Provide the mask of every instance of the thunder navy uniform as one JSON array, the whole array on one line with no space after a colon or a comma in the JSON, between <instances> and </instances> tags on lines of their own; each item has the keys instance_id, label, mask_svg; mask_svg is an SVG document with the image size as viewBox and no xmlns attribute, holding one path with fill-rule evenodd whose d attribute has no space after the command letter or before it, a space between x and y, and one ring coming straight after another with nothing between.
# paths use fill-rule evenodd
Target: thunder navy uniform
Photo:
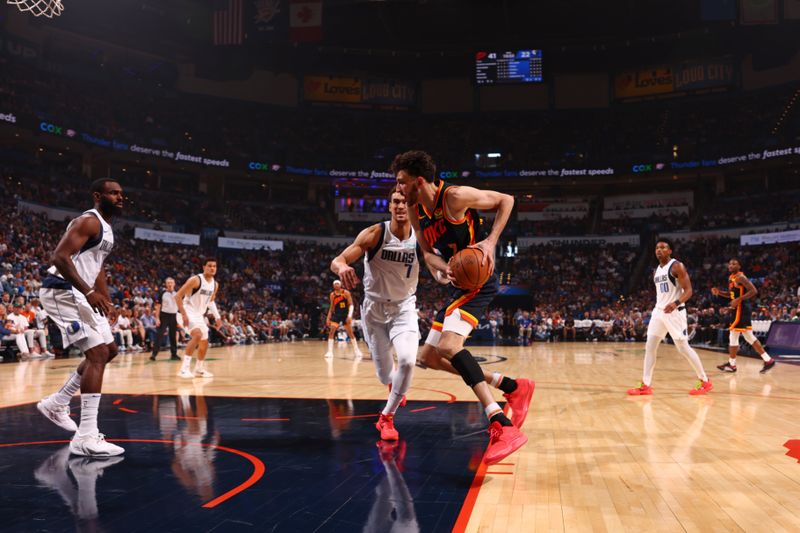
<instances>
[{"instance_id":1,"label":"thunder navy uniform","mask_svg":"<svg viewBox=\"0 0 800 533\"><path fill-rule=\"evenodd\" d=\"M433 212L429 213L421 203L417 207L420 228L427 243L439 253L446 262L457 252L477 243L484 239L486 234L483 221L475 209L468 209L461 220L455 220L446 215L445 200L449 190L454 186L439 180ZM498 279L494 272L482 288L474 290L465 290L453 286L450 295L450 302L437 313L426 343L436 346L443 330L453 331L466 337L484 316L487 308L498 292Z\"/></svg>"},{"instance_id":2,"label":"thunder navy uniform","mask_svg":"<svg viewBox=\"0 0 800 533\"><path fill-rule=\"evenodd\" d=\"M348 317L349 309L347 298L348 293L346 290L342 290L338 295L335 291L331 293L332 303L331 305L333 309L330 320L333 323L343 324L346 323Z\"/></svg>"},{"instance_id":3,"label":"thunder navy uniform","mask_svg":"<svg viewBox=\"0 0 800 533\"><path fill-rule=\"evenodd\" d=\"M752 330L751 315L751 308L749 304L746 300L740 299L736 311L735 316L728 330L742 332ZM736 281L737 277L744 274L740 272L729 276L729 291L728 295L731 300L742 297L745 292L743 285L739 285Z\"/></svg>"}]
</instances>

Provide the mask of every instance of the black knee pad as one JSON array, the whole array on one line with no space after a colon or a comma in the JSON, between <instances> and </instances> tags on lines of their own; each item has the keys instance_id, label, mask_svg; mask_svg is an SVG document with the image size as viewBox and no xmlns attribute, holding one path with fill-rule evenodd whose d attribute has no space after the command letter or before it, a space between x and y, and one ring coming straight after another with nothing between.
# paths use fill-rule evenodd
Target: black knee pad
<instances>
[{"instance_id":1,"label":"black knee pad","mask_svg":"<svg viewBox=\"0 0 800 533\"><path fill-rule=\"evenodd\" d=\"M469 387L473 387L478 384L484 381L484 375L478 363L467 349L463 349L454 355L450 362L459 373L464 381Z\"/></svg>"}]
</instances>

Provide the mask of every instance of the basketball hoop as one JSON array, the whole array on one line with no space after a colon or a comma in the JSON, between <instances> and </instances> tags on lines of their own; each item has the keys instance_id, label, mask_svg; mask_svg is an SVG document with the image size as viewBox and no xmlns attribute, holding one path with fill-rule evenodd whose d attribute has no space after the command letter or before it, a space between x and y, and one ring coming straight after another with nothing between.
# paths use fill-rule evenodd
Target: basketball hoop
<instances>
[{"instance_id":1,"label":"basketball hoop","mask_svg":"<svg viewBox=\"0 0 800 533\"><path fill-rule=\"evenodd\" d=\"M63 11L64 7L61 0L7 0L7 4L14 5L22 12L27 12L37 17L42 16L49 18L60 15Z\"/></svg>"}]
</instances>

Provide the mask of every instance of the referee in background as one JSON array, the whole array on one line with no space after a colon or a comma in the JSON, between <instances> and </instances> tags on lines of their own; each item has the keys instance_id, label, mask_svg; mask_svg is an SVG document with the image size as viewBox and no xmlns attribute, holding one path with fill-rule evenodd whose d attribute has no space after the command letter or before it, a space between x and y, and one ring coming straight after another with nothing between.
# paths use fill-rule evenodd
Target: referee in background
<instances>
[{"instance_id":1,"label":"referee in background","mask_svg":"<svg viewBox=\"0 0 800 533\"><path fill-rule=\"evenodd\" d=\"M161 298L161 302L156 304L154 314L158 315L159 324L150 360L155 361L160 349L165 330L168 330L171 355L171 360L180 360L177 354L177 321L176 317L178 310L177 304L175 300L176 293L175 288L175 280L169 276L165 281L165 289L162 293Z\"/></svg>"}]
</instances>

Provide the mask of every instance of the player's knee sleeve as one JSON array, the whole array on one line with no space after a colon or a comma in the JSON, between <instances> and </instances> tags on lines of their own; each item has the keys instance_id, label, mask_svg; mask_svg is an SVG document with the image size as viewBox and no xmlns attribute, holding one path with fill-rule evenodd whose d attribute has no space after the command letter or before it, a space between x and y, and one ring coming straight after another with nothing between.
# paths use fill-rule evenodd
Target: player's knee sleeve
<instances>
[{"instance_id":1,"label":"player's knee sleeve","mask_svg":"<svg viewBox=\"0 0 800 533\"><path fill-rule=\"evenodd\" d=\"M690 348L689 342L685 339L680 339L682 340L674 340L674 343L677 350L682 353L686 353Z\"/></svg>"},{"instance_id":2,"label":"player's knee sleeve","mask_svg":"<svg viewBox=\"0 0 800 533\"><path fill-rule=\"evenodd\" d=\"M656 354L655 353L658 347L663 339L656 336L647 336L645 348L646 353Z\"/></svg>"},{"instance_id":3,"label":"player's knee sleeve","mask_svg":"<svg viewBox=\"0 0 800 533\"><path fill-rule=\"evenodd\" d=\"M417 355L419 338L417 333L409 332L400 334L392 341L397 355L398 366L414 367Z\"/></svg>"},{"instance_id":4,"label":"player's knee sleeve","mask_svg":"<svg viewBox=\"0 0 800 533\"><path fill-rule=\"evenodd\" d=\"M732 346L738 346L739 342L740 332L738 331L730 331L729 336L729 345Z\"/></svg>"},{"instance_id":5,"label":"player's knee sleeve","mask_svg":"<svg viewBox=\"0 0 800 533\"><path fill-rule=\"evenodd\" d=\"M744 339L750 344L752 345L753 344L758 340L751 330L746 330L743 334Z\"/></svg>"},{"instance_id":6,"label":"player's knee sleeve","mask_svg":"<svg viewBox=\"0 0 800 533\"><path fill-rule=\"evenodd\" d=\"M454 368L458 371L462 378L469 387L473 387L478 384L484 381L484 375L478 363L467 349L463 349L454 355L451 361Z\"/></svg>"}]
</instances>

